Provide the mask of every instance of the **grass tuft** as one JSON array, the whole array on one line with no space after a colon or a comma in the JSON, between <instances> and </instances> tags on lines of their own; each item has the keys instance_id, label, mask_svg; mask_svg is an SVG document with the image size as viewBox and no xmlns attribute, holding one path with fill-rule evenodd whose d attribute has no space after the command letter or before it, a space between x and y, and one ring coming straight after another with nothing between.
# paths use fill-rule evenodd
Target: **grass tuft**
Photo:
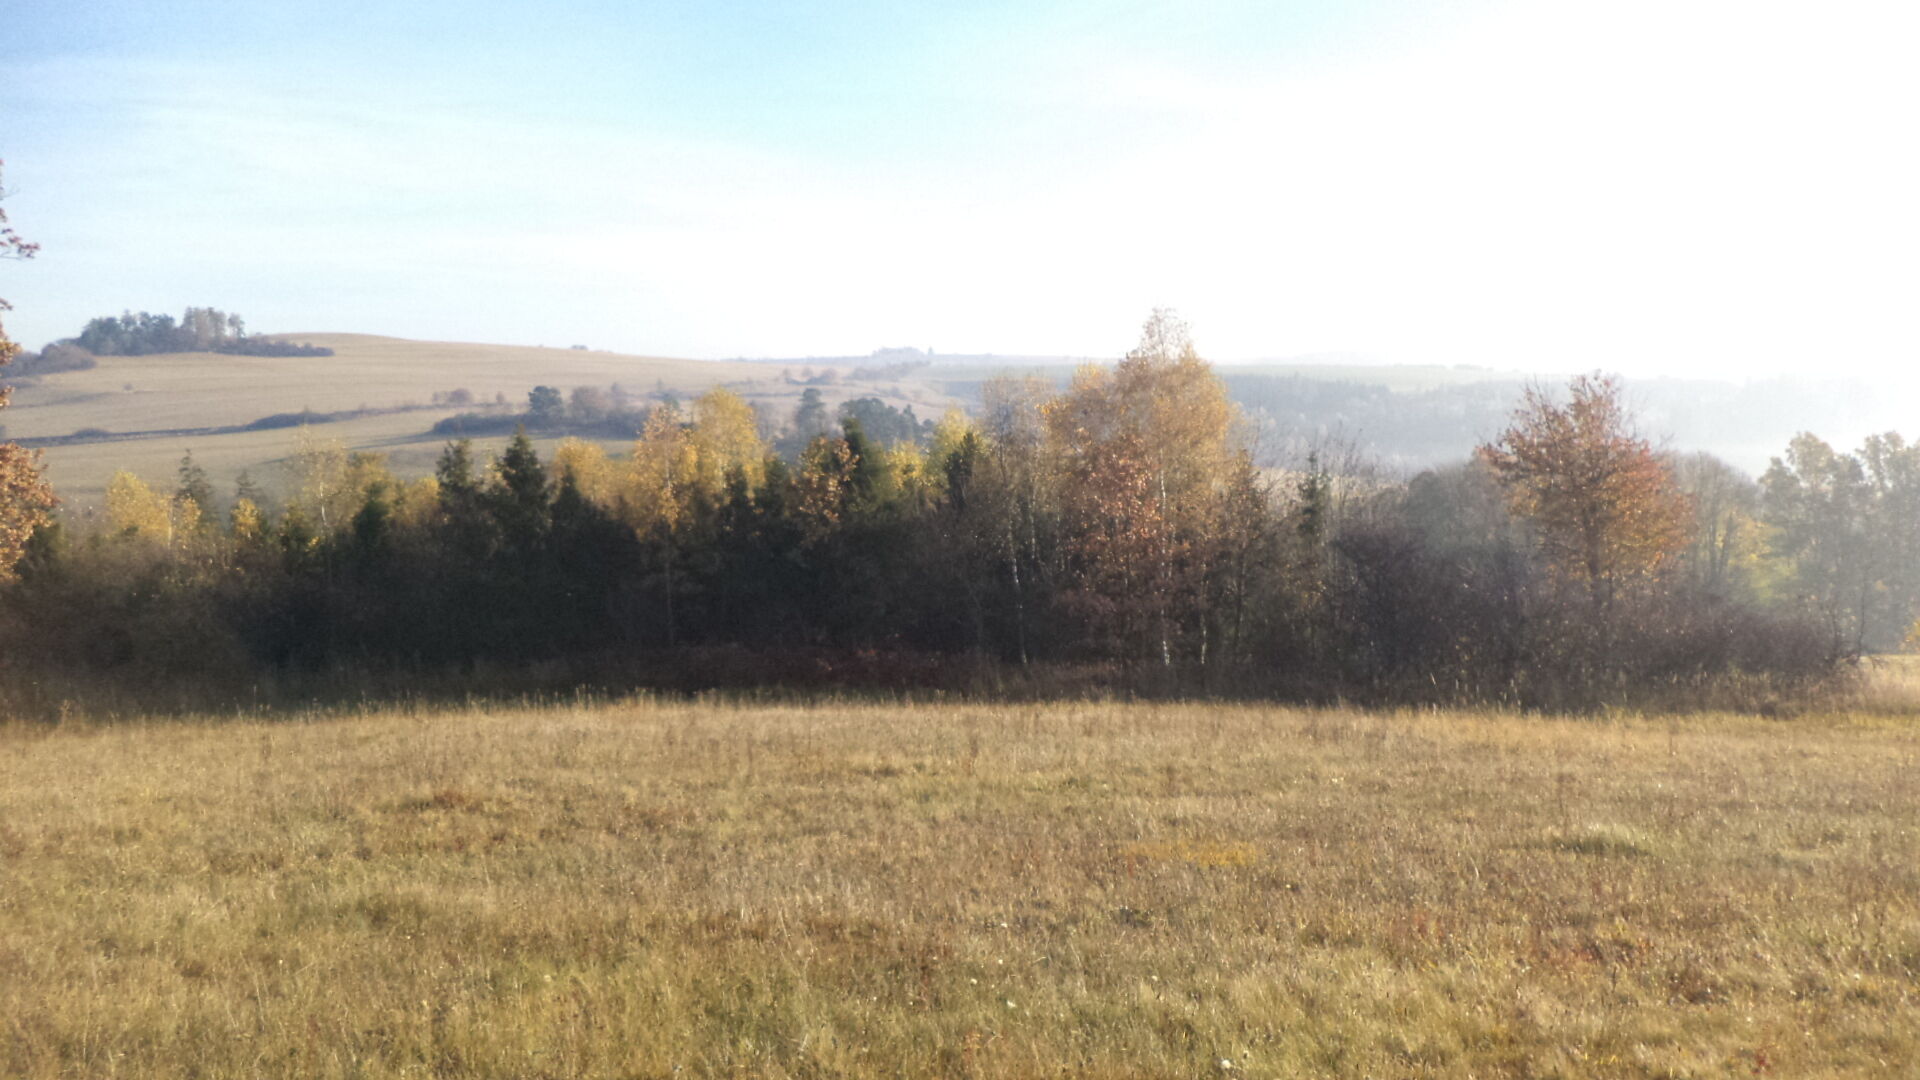
<instances>
[{"instance_id":1,"label":"grass tuft","mask_svg":"<svg viewBox=\"0 0 1920 1080\"><path fill-rule=\"evenodd\" d=\"M1641 857L1653 854L1652 842L1640 831L1626 826L1606 824L1597 824L1552 833L1550 845L1557 850L1584 855L1614 857Z\"/></svg>"}]
</instances>

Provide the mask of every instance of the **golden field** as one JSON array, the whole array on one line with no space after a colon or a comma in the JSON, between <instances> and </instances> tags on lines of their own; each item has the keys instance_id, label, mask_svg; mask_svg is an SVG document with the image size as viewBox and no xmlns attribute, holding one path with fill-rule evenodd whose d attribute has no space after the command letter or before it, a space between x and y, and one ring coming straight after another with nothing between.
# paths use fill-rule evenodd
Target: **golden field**
<instances>
[{"instance_id":1,"label":"golden field","mask_svg":"<svg viewBox=\"0 0 1920 1080\"><path fill-rule=\"evenodd\" d=\"M616 382L637 396L664 390L689 398L716 386L727 386L784 423L805 388L783 380L781 364L655 358L566 348L417 341L371 335L319 333L271 336L335 349L332 357L251 357L208 353L102 357L94 370L48 374L21 386L1 421L10 439L60 438L93 427L118 437L46 448L47 476L64 499L82 508L98 504L113 471L129 468L158 490L173 490L179 460L190 449L224 497L243 468L268 487L284 482L283 462L295 449L300 432L295 428L215 434L128 437L131 433L239 426L276 414L415 407L404 411L314 426L311 434L355 449L387 453L406 477L428 473L445 439L427 434L435 421L475 407L431 406L435 394L466 388L483 404L502 394L514 409L523 409L534 385L608 387ZM849 382L822 389L829 402L871 394L896 405L913 404L924 417L937 418L951 399L931 383L909 381Z\"/></svg>"},{"instance_id":2,"label":"golden field","mask_svg":"<svg viewBox=\"0 0 1920 1080\"><path fill-rule=\"evenodd\" d=\"M1858 709L1790 721L1738 715L1561 719L1479 712L1375 713L1246 706L1083 703L1028 705L630 701L370 710L358 714L0 725L0 1075L11 1077L1268 1076L1272 1077L1913 1076L1920 1062L1920 730L1903 714Z\"/></svg>"}]
</instances>

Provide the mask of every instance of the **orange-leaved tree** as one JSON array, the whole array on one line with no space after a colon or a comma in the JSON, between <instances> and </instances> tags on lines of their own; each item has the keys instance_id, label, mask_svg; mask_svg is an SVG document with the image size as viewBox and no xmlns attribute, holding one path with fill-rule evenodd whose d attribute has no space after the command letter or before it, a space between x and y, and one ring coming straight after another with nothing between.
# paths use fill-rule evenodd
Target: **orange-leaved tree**
<instances>
[{"instance_id":1,"label":"orange-leaved tree","mask_svg":"<svg viewBox=\"0 0 1920 1080\"><path fill-rule=\"evenodd\" d=\"M1185 323L1165 309L1155 311L1144 327L1139 345L1112 369L1090 366L1077 373L1068 391L1045 407L1048 442L1064 481L1061 492L1068 542L1081 584L1070 597L1123 655L1152 656L1169 665L1186 638L1194 655L1205 658L1205 589L1227 475L1233 459L1234 409L1220 380L1192 346Z\"/></svg>"},{"instance_id":2,"label":"orange-leaved tree","mask_svg":"<svg viewBox=\"0 0 1920 1080\"><path fill-rule=\"evenodd\" d=\"M1478 448L1479 457L1493 469L1514 513L1532 523L1543 550L1555 567L1584 586L1596 608L1607 607L1620 583L1657 574L1689 542L1692 525L1691 502L1680 489L1668 464L1634 433L1615 378L1597 375L1575 377L1569 387L1569 400L1562 406L1540 387L1529 388L1508 429L1494 443Z\"/></svg>"},{"instance_id":3,"label":"orange-leaved tree","mask_svg":"<svg viewBox=\"0 0 1920 1080\"><path fill-rule=\"evenodd\" d=\"M25 450L13 443L0 443L0 580L10 575L33 531L46 522L55 501L51 489L41 477L39 453ZM0 208L0 257L32 258L39 246L23 240L8 224L4 210ZM4 327L0 327L0 368L9 363L21 349L5 336ZM0 384L0 410L8 404L10 388ZM0 299L0 313L11 309L7 302Z\"/></svg>"}]
</instances>

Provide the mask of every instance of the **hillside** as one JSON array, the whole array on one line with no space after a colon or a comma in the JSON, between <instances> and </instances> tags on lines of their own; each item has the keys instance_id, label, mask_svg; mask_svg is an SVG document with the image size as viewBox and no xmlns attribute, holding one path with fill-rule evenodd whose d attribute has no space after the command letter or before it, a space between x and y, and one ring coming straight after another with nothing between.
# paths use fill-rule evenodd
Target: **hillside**
<instances>
[{"instance_id":1,"label":"hillside","mask_svg":"<svg viewBox=\"0 0 1920 1080\"><path fill-rule=\"evenodd\" d=\"M224 493L243 469L269 487L280 480L278 463L297 445L299 425L239 430L287 413L361 414L311 426L312 433L355 449L387 452L402 473L426 471L446 440L429 432L435 422L500 400L518 411L532 386L622 388L630 394L688 397L723 384L783 420L805 387L766 364L673 359L564 348L416 341L371 335L302 333L277 336L332 348L336 355L318 358L272 358L203 353L100 357L98 368L17 381L16 405L5 415L6 436L44 449L50 478L69 505L82 509L97 504L113 471L128 468L153 484L171 486L180 457L189 449ZM836 373L833 384L820 387L829 402L873 395L936 417L949 400L926 382L840 380ZM465 390L479 406L444 403L449 392Z\"/></svg>"}]
</instances>

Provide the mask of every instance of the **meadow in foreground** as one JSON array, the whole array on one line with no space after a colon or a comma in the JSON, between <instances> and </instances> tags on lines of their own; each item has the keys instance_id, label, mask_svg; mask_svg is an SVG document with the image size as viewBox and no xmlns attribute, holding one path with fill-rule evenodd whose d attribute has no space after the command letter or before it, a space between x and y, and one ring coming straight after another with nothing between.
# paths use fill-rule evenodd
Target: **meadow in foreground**
<instances>
[{"instance_id":1,"label":"meadow in foreground","mask_svg":"<svg viewBox=\"0 0 1920 1080\"><path fill-rule=\"evenodd\" d=\"M565 707L379 711L339 718L0 726L0 1075L49 1076L603 1077L730 1076L1905 1076L1920 1062L1920 731L1904 720L1853 714L1786 721L1727 715L1569 720L1462 712L1386 714L1194 705L738 705L636 701Z\"/></svg>"}]
</instances>

